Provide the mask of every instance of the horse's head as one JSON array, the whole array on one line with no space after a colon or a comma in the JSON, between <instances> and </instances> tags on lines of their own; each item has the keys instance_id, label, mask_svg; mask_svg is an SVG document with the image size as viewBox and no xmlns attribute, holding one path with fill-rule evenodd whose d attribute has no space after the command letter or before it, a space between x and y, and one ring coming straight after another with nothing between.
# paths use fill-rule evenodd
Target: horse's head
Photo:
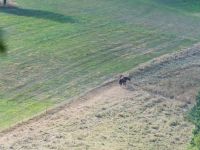
<instances>
[{"instance_id":1,"label":"horse's head","mask_svg":"<svg viewBox=\"0 0 200 150\"><path fill-rule=\"evenodd\" d=\"M123 75L120 75L120 79L124 78L123 77Z\"/></svg>"}]
</instances>

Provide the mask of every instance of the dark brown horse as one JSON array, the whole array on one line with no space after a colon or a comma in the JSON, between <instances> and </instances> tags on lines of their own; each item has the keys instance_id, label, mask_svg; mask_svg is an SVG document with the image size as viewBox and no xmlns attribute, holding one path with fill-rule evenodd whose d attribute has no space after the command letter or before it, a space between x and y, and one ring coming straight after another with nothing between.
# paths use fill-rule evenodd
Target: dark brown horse
<instances>
[{"instance_id":1,"label":"dark brown horse","mask_svg":"<svg viewBox=\"0 0 200 150\"><path fill-rule=\"evenodd\" d=\"M120 75L119 83L121 87L122 85L126 86L126 82L129 81L131 81L131 78L123 76L124 75Z\"/></svg>"}]
</instances>

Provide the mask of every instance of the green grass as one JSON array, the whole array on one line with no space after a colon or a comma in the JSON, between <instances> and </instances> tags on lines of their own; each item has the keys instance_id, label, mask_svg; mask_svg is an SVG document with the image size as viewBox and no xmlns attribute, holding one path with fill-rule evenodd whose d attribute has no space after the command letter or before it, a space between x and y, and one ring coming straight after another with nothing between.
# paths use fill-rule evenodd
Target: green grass
<instances>
[{"instance_id":1,"label":"green grass","mask_svg":"<svg viewBox=\"0 0 200 150\"><path fill-rule=\"evenodd\" d=\"M189 149L194 150L200 150L200 91L196 98L196 104L191 110L189 114L189 118L193 123L195 126L195 128L193 132L193 136L190 147L189 148Z\"/></svg>"},{"instance_id":2,"label":"green grass","mask_svg":"<svg viewBox=\"0 0 200 150\"><path fill-rule=\"evenodd\" d=\"M0 9L0 26L6 33L8 52L7 57L0 57L0 109L5 108L0 114L0 129L12 124L23 119L19 116L29 117L45 109L46 103L50 106L67 100L72 97L100 84L104 81L118 74L131 69L140 64L162 55L176 51L189 46L200 41L200 18L196 15L197 7L194 12L177 6L178 0L174 3L163 3L163 1L153 0L127 0L123 1L119 0L88 0L84 1L80 0L59 0L59 2L50 0L36 0L32 1L22 0L16 0L20 8L16 9ZM34 105L25 106L30 103L34 103ZM190 9L194 9L192 5Z\"/></svg>"},{"instance_id":3,"label":"green grass","mask_svg":"<svg viewBox=\"0 0 200 150\"><path fill-rule=\"evenodd\" d=\"M41 102L30 100L28 100L20 103L16 101L0 100L0 118L3 118L3 122L2 120L0 123L1 128L6 128L11 126L14 124L19 123L29 118L31 117L29 116L34 116L38 114L38 112L40 112L46 109L51 106L52 106L52 103L48 101L49 102L43 101L39 101Z\"/></svg>"}]
</instances>

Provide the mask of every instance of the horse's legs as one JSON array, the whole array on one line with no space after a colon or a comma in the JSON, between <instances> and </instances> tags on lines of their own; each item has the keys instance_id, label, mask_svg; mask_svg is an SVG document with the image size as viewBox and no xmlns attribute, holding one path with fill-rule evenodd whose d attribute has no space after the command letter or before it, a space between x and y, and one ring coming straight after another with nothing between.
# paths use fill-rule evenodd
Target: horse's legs
<instances>
[{"instance_id":1,"label":"horse's legs","mask_svg":"<svg viewBox=\"0 0 200 150\"><path fill-rule=\"evenodd\" d=\"M119 85L122 86L123 82L119 81Z\"/></svg>"},{"instance_id":2,"label":"horse's legs","mask_svg":"<svg viewBox=\"0 0 200 150\"><path fill-rule=\"evenodd\" d=\"M126 82L123 82L123 84L126 88Z\"/></svg>"}]
</instances>

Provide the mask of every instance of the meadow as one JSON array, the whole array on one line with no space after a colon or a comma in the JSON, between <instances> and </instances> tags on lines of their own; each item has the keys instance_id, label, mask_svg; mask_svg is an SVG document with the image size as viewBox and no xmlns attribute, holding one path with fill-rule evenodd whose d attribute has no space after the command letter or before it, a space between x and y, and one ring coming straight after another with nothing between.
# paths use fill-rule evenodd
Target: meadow
<instances>
[{"instance_id":1,"label":"meadow","mask_svg":"<svg viewBox=\"0 0 200 150\"><path fill-rule=\"evenodd\" d=\"M16 0L17 8L0 8L0 26L5 32L8 50L7 56L0 56L0 130L4 129L16 123L33 116L45 110L82 93L118 75L154 58L186 48L200 41L200 9L196 5L183 4L182 0L164 0L127 0L123 1L117 0L64 0L54 1L48 0L38 1Z\"/></svg>"}]
</instances>

